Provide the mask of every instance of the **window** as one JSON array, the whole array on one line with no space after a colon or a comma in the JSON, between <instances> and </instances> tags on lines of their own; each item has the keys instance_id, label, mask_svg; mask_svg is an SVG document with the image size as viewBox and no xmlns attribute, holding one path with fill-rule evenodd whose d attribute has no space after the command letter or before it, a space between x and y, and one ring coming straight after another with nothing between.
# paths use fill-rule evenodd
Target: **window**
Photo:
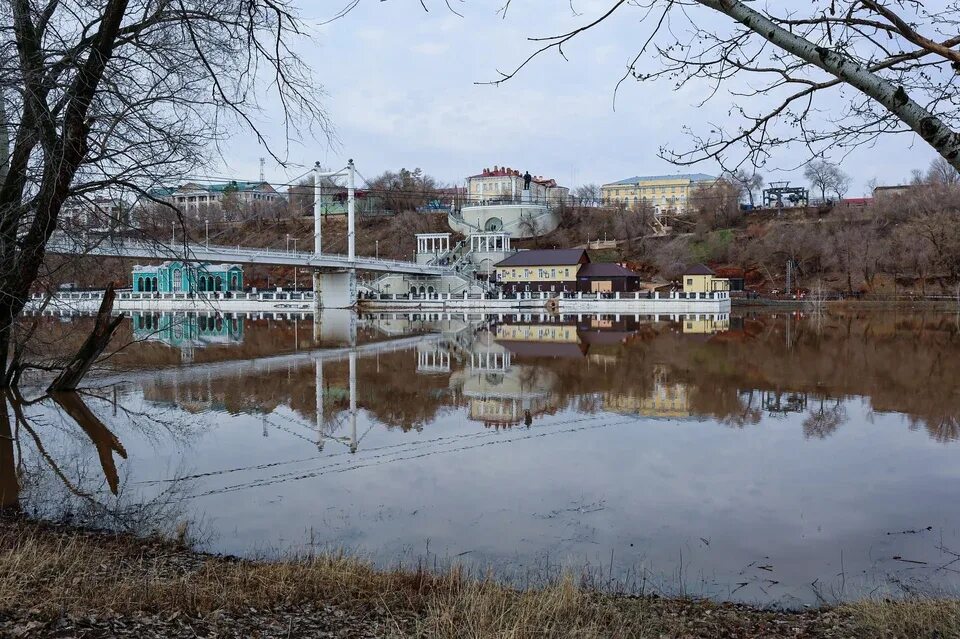
<instances>
[{"instance_id":1,"label":"window","mask_svg":"<svg viewBox=\"0 0 960 639\"><path fill-rule=\"evenodd\" d=\"M688 286L692 286L693 284L693 279L691 278L687 278L687 284Z\"/></svg>"},{"instance_id":2,"label":"window","mask_svg":"<svg viewBox=\"0 0 960 639\"><path fill-rule=\"evenodd\" d=\"M173 273L173 292L182 291L182 273L180 269L175 269Z\"/></svg>"}]
</instances>

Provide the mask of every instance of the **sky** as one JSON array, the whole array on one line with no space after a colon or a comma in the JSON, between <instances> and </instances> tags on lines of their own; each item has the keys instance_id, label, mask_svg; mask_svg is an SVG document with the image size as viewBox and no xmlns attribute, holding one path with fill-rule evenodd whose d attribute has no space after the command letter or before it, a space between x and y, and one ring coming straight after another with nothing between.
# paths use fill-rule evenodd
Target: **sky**
<instances>
[{"instance_id":1,"label":"sky","mask_svg":"<svg viewBox=\"0 0 960 639\"><path fill-rule=\"evenodd\" d=\"M701 107L712 87L702 81L677 90L669 83L624 83L613 106L615 85L653 24L632 7L564 46L565 60L554 51L537 58L514 78L498 86L484 84L523 61L537 46L527 38L556 34L584 24L608 7L611 0L573 0L573 8L563 0L514 0L505 18L497 13L502 0L450 0L463 18L447 10L442 0L426 0L428 13L414 0L363 0L343 18L327 23L349 0L298 0L310 37L296 47L328 95L324 104L337 138L332 142L307 136L290 142L287 169L275 163L250 135L237 134L224 147L224 172L243 179L258 176L260 156L267 156L266 179L281 182L297 176L316 161L337 169L352 157L361 175L370 178L384 171L419 167L445 184L456 184L485 168L504 165L555 179L563 186L610 182L636 175L696 172L719 174L719 166L711 161L680 168L657 157L661 145L681 150L690 145L683 128L704 132L711 122L730 121L729 108L743 101L722 91ZM890 135L872 147L860 149L843 158L842 167L854 179L848 197L866 196L870 183L896 184L908 178L913 168L926 167L935 156L916 135ZM762 172L766 179L805 183L798 166L810 156L799 146L779 154ZM272 142L282 148L282 126L271 118L278 106L267 100L261 121ZM728 19L701 7L692 7L700 24L728 29ZM820 103L826 113L843 105L837 96Z\"/></svg>"}]
</instances>

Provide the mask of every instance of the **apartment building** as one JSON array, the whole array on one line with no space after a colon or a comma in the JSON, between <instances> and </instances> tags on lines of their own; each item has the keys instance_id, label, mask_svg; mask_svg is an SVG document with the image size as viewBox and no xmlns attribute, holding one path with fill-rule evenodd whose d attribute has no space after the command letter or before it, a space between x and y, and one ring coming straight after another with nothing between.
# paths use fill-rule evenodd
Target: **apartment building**
<instances>
[{"instance_id":1,"label":"apartment building","mask_svg":"<svg viewBox=\"0 0 960 639\"><path fill-rule=\"evenodd\" d=\"M716 181L716 177L701 173L689 174L637 176L602 185L601 190L601 197L606 204L624 204L629 207L638 207L644 204L653 208L658 214L667 213L686 214L690 197L694 189L703 184L710 184Z\"/></svg>"}]
</instances>

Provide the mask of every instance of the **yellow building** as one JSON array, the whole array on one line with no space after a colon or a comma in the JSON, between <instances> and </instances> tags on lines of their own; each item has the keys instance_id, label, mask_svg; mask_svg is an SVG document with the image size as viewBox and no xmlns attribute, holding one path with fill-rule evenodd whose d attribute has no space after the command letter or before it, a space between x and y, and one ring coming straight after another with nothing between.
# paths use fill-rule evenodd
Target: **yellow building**
<instances>
[{"instance_id":1,"label":"yellow building","mask_svg":"<svg viewBox=\"0 0 960 639\"><path fill-rule=\"evenodd\" d=\"M730 323L728 314L691 314L682 317L682 332L685 334L695 334L710 335L718 333L725 332L730 330Z\"/></svg>"},{"instance_id":2,"label":"yellow building","mask_svg":"<svg viewBox=\"0 0 960 639\"><path fill-rule=\"evenodd\" d=\"M730 280L726 278L718 278L710 268L702 264L698 264L686 269L683 275L683 293L711 293L717 291L730 291Z\"/></svg>"},{"instance_id":3,"label":"yellow building","mask_svg":"<svg viewBox=\"0 0 960 639\"><path fill-rule=\"evenodd\" d=\"M545 249L519 251L495 265L497 281L507 293L547 291L577 291L577 277L580 267L590 261L585 249Z\"/></svg>"},{"instance_id":4,"label":"yellow building","mask_svg":"<svg viewBox=\"0 0 960 639\"><path fill-rule=\"evenodd\" d=\"M693 190L703 183L712 183L717 179L705 173L646 176L636 176L601 186L601 196L604 202L611 204L625 203L629 207L638 207L644 204L653 208L658 213L685 213Z\"/></svg>"},{"instance_id":5,"label":"yellow building","mask_svg":"<svg viewBox=\"0 0 960 639\"><path fill-rule=\"evenodd\" d=\"M686 418L691 416L691 394L689 388L683 383L667 381L667 368L658 364L654 369L654 385L649 395L640 397L632 394L622 394L606 393L603 397L603 406L605 410L623 414L637 414L647 417L672 418Z\"/></svg>"}]
</instances>

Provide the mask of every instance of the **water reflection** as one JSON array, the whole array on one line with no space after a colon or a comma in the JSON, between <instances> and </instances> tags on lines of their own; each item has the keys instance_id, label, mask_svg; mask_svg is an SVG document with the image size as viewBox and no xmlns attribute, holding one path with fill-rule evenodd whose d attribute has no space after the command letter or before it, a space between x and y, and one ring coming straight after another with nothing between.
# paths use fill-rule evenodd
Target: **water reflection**
<instances>
[{"instance_id":1,"label":"water reflection","mask_svg":"<svg viewBox=\"0 0 960 639\"><path fill-rule=\"evenodd\" d=\"M273 321L242 317L242 342L228 345L193 337L162 342L164 350L196 352L191 364L156 367L156 341L143 341L126 356L123 373L97 378L110 389L97 398L46 398L28 407L10 404L7 421L0 421L0 488L5 506L55 513L46 489L29 488L37 475L14 470L24 457L15 447L28 440L34 452L25 454L80 492L117 511L109 495L166 504L149 512L207 521L215 532L210 549L238 553L321 545L358 549L387 564L436 552L520 581L559 563L576 568L609 562L621 585L638 578L648 585L720 598L795 604L855 596L879 587L955 588L960 582L943 564L959 546L960 515L942 506L952 498L960 401L954 382L960 372L960 334L952 316L898 314L682 316L493 316L432 314L331 317L324 328L311 318ZM103 486L71 477L70 450L84 449ZM57 423L75 436L49 447L50 424ZM184 428L142 424L143 415L157 415ZM23 420L37 436L16 434ZM911 536L887 533L932 529Z\"/></svg>"}]
</instances>

